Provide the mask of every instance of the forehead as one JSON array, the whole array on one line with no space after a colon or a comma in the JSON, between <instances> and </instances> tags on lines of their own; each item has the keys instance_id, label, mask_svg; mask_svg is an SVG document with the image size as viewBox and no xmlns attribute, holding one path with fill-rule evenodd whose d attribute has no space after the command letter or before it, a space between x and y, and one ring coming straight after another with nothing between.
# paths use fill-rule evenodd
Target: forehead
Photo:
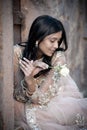
<instances>
[{"instance_id":1,"label":"forehead","mask_svg":"<svg viewBox=\"0 0 87 130\"><path fill-rule=\"evenodd\" d=\"M55 38L60 39L62 35L62 31L55 33L49 35L44 38L46 39Z\"/></svg>"}]
</instances>

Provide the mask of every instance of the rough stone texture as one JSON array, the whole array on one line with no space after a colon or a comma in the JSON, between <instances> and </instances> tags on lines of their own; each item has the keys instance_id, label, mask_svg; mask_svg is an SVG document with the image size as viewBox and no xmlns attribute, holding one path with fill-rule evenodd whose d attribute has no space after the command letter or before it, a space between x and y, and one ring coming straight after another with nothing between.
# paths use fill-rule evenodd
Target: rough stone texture
<instances>
[{"instance_id":1,"label":"rough stone texture","mask_svg":"<svg viewBox=\"0 0 87 130\"><path fill-rule=\"evenodd\" d=\"M87 96L86 91L85 91L87 88L86 76L87 72L86 68L87 58L86 50L87 46L86 47L87 39L87 19L84 17L87 17L87 15L86 11L87 11L86 7L87 3L86 0L54 0L56 1L50 0L51 1L47 0L21 0L21 9L24 14L25 17L23 21L22 30L22 41L26 41L27 39L28 34L30 26L33 20L38 16L44 14L48 14L56 18L57 18L63 22L67 35L68 45L69 43L69 48L67 52L66 53L66 57L68 65L71 71L71 75L76 82L81 91L83 91L84 95Z\"/></svg>"},{"instance_id":2,"label":"rough stone texture","mask_svg":"<svg viewBox=\"0 0 87 130\"><path fill-rule=\"evenodd\" d=\"M84 18L83 25L84 23L83 30L83 43L82 41L83 47L83 51L84 49L83 54L84 52L83 58L84 62L83 63L83 79L82 86L84 89L84 93L86 97L87 95L87 1L85 0L84 3L84 9L83 7L84 11Z\"/></svg>"},{"instance_id":3,"label":"rough stone texture","mask_svg":"<svg viewBox=\"0 0 87 130\"><path fill-rule=\"evenodd\" d=\"M11 0L0 0L0 130L14 130L14 108L13 91L13 65L12 61L13 53L12 55L13 47L13 22L12 18L13 20L12 13L12 4Z\"/></svg>"},{"instance_id":4,"label":"rough stone texture","mask_svg":"<svg viewBox=\"0 0 87 130\"><path fill-rule=\"evenodd\" d=\"M1 9L0 11L0 92L2 92L2 86L1 88L2 84L2 77L3 73L2 75L2 68L1 70L2 66L2 61L1 63L2 59L2 34L1 21ZM2 106L0 106L0 129L2 130L3 126L2 127L3 122L2 113ZM0 93L0 104L2 104L2 95ZM0 2L0 10L1 8L1 0Z\"/></svg>"},{"instance_id":5,"label":"rough stone texture","mask_svg":"<svg viewBox=\"0 0 87 130\"><path fill-rule=\"evenodd\" d=\"M59 19L63 22L67 35L67 36L69 47L68 51L66 53L66 57L68 65L71 71L70 73L73 78L76 82L81 91L83 92L86 97L87 95L87 68L86 70L87 64L87 14L87 7L86 9L87 1L85 0L36 0L21 0L22 23L21 33L22 41L26 41L27 39L28 34L32 21L38 16L43 14L47 14ZM13 71L12 56L13 36L13 23L12 18L13 20L12 13L12 1L10 0L0 0L0 130L13 130L14 122L14 113L13 92Z\"/></svg>"}]
</instances>

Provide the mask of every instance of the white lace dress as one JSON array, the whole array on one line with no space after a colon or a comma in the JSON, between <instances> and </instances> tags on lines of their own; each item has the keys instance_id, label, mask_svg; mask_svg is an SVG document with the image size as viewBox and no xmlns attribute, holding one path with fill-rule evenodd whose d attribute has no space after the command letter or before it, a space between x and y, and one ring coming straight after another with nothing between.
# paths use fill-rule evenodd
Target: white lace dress
<instances>
[{"instance_id":1,"label":"white lace dress","mask_svg":"<svg viewBox=\"0 0 87 130\"><path fill-rule=\"evenodd\" d=\"M35 79L36 81L36 90L31 97L28 93L28 89L22 85L23 77L22 75L20 79L20 71L18 63L18 59L20 58L21 54L21 50L19 46L16 46L14 50L14 68L15 84L14 97L17 101L26 102L25 105L25 113L26 121L29 126L29 129L32 130L78 130L87 130L87 98L83 98L82 94L80 93L78 88L76 84L70 76L69 74L69 70L67 67L65 59L63 52L56 52L52 59L52 66L53 66L50 71L46 74L39 77Z\"/></svg>"}]
</instances>

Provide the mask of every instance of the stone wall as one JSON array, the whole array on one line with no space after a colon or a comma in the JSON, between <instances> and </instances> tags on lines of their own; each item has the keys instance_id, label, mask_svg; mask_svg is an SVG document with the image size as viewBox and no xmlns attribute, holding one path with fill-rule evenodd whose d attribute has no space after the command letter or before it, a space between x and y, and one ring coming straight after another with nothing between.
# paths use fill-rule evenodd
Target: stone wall
<instances>
[{"instance_id":1,"label":"stone wall","mask_svg":"<svg viewBox=\"0 0 87 130\"><path fill-rule=\"evenodd\" d=\"M12 59L13 55L13 24L12 7L12 1L10 0L0 0L0 130L14 130L14 108L13 91L13 63Z\"/></svg>"},{"instance_id":2,"label":"stone wall","mask_svg":"<svg viewBox=\"0 0 87 130\"><path fill-rule=\"evenodd\" d=\"M71 71L71 75L76 82L81 91L83 91L84 95L86 94L84 93L87 85L86 80L86 76L87 70L84 74L86 64L87 62L86 57L86 53L85 48L87 48L86 46L87 38L86 34L87 30L86 24L86 20L85 18L87 13L86 12L86 0L53 0L37 0L21 0L21 10L24 15L23 23L22 28L22 41L26 41L27 39L28 34L32 21L38 16L43 14L47 14L52 16L62 21L65 28L67 34L67 38L69 47L68 51L66 53L66 57L68 65ZM86 38L84 39L84 34ZM85 30L85 35L84 32L84 28ZM86 26L86 30L85 28Z\"/></svg>"},{"instance_id":3,"label":"stone wall","mask_svg":"<svg viewBox=\"0 0 87 130\"><path fill-rule=\"evenodd\" d=\"M27 39L28 34L32 21L38 16L43 14L47 14L59 19L63 22L67 35L67 36L69 47L68 51L66 53L66 57L68 65L71 71L70 73L73 78L76 82L81 91L83 91L84 95L87 96L87 81L86 83L87 77L87 71L86 67L87 61L87 12L86 6L87 4L86 0L36 0L21 0L22 23L21 33L22 41L26 41ZM13 130L14 128L14 111L13 90L13 64L12 60L13 54L13 18L12 5L12 1L10 0L0 0L0 130Z\"/></svg>"},{"instance_id":4,"label":"stone wall","mask_svg":"<svg viewBox=\"0 0 87 130\"><path fill-rule=\"evenodd\" d=\"M2 85L3 85L2 81L3 77L2 70L2 61L1 63L2 59L2 34L1 21L1 14L2 16L1 10L0 11L0 92L2 92ZM0 129L2 130L3 126L2 125L3 121L2 114L2 105L0 107ZM2 96L0 93L0 104L2 104ZM0 9L1 9L1 0L0 2Z\"/></svg>"}]
</instances>

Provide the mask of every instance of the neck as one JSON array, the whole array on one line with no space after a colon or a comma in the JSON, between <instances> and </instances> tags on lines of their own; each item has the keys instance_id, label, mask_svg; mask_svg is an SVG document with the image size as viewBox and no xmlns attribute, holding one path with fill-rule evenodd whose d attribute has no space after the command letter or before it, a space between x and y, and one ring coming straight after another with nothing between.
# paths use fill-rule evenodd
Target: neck
<instances>
[{"instance_id":1,"label":"neck","mask_svg":"<svg viewBox=\"0 0 87 130\"><path fill-rule=\"evenodd\" d=\"M43 57L43 53L39 50L38 49L37 55L37 59L41 59Z\"/></svg>"}]
</instances>

